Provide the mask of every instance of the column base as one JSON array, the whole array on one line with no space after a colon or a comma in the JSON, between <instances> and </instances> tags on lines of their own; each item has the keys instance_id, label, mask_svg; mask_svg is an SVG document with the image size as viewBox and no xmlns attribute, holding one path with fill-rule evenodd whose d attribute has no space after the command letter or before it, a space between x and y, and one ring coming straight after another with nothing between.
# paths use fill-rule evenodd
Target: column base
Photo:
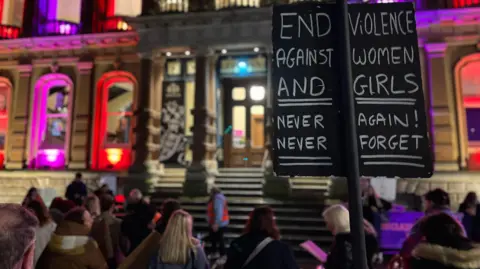
<instances>
[{"instance_id":1,"label":"column base","mask_svg":"<svg viewBox=\"0 0 480 269\"><path fill-rule=\"evenodd\" d=\"M201 196L208 196L210 189L213 185L214 181L214 176L208 172L207 167L203 164L193 164L187 168L186 177L185 181L183 185L183 195L190 197Z\"/></svg>"},{"instance_id":2,"label":"column base","mask_svg":"<svg viewBox=\"0 0 480 269\"><path fill-rule=\"evenodd\" d=\"M291 197L292 191L292 185L289 177L284 177L276 176L273 172L273 167L271 161L267 161L265 165L265 171L264 175L265 179L263 186L263 191L266 196L271 197L282 199L287 199Z\"/></svg>"}]
</instances>

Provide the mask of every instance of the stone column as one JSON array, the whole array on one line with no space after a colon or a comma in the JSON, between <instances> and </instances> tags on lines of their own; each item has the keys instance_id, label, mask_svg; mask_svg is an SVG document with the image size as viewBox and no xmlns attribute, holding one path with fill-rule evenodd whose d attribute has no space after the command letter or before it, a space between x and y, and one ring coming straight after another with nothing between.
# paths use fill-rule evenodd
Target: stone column
<instances>
[{"instance_id":1,"label":"stone column","mask_svg":"<svg viewBox=\"0 0 480 269\"><path fill-rule=\"evenodd\" d=\"M209 76L210 69L208 55L205 53L201 53L196 56L195 90L195 104L193 112L194 116L192 155L192 164L187 168L186 179L184 183L184 195L189 196L198 196L207 195L210 187L214 180L213 175L210 174L205 163L207 150L206 146L207 130L207 119L208 115L207 98L210 81Z\"/></svg>"},{"instance_id":2,"label":"stone column","mask_svg":"<svg viewBox=\"0 0 480 269\"><path fill-rule=\"evenodd\" d=\"M133 138L134 143L133 148L133 162L129 172L133 174L143 174L147 172L147 162L149 155L149 149L148 145L149 137L149 131L148 124L149 126L150 113L149 109L150 105L150 100L151 88L153 84L152 68L153 62L151 54L140 54L140 74L138 78L138 88L135 94L136 98L135 102L136 104L134 114Z\"/></svg>"},{"instance_id":3,"label":"stone column","mask_svg":"<svg viewBox=\"0 0 480 269\"><path fill-rule=\"evenodd\" d=\"M159 161L160 151L160 140L161 116L162 86L164 74L165 59L163 56L162 58L154 60L152 68L152 85L150 88L150 101L148 130L149 132L148 140L149 156L147 161L148 165L149 171L154 174L161 174L163 170Z\"/></svg>"},{"instance_id":4,"label":"stone column","mask_svg":"<svg viewBox=\"0 0 480 269\"><path fill-rule=\"evenodd\" d=\"M76 64L78 69L76 80L76 83L74 93L74 107L72 116L71 142L70 151L70 160L68 164L68 168L73 169L83 169L87 168L88 158L90 156L91 144L89 140L91 131L92 129L90 124L92 116L92 110L93 104L89 103L91 102L92 89L91 80L93 64L92 62L80 62Z\"/></svg>"},{"instance_id":5,"label":"stone column","mask_svg":"<svg viewBox=\"0 0 480 269\"><path fill-rule=\"evenodd\" d=\"M460 159L456 117L455 94L453 87L451 61L449 56L446 52L448 51L447 44L443 43L430 43L424 45L427 59L428 77L428 83L430 94L430 105L432 117L432 129L431 139L433 142L435 166L435 171L456 171L460 169Z\"/></svg>"},{"instance_id":6,"label":"stone column","mask_svg":"<svg viewBox=\"0 0 480 269\"><path fill-rule=\"evenodd\" d=\"M34 87L31 85L32 65L20 65L17 67L18 73L13 84L14 89L11 89L11 96L12 101L10 107L11 110L10 115L7 144L6 161L5 165L6 169L22 169L24 166L27 159L28 150L28 132L29 128L28 123L29 123L30 105L31 88Z\"/></svg>"},{"instance_id":7,"label":"stone column","mask_svg":"<svg viewBox=\"0 0 480 269\"><path fill-rule=\"evenodd\" d=\"M284 177L276 176L273 170L272 155L272 135L274 126L272 117L273 113L273 98L276 93L272 86L271 78L272 66L272 49L269 49L269 53L267 55L267 66L268 74L267 78L266 97L265 130L265 147L267 150L267 154L264 158L264 176L265 180L263 186L263 191L265 195L273 197L284 198L288 198L291 193L292 185L289 177Z\"/></svg>"}]
</instances>

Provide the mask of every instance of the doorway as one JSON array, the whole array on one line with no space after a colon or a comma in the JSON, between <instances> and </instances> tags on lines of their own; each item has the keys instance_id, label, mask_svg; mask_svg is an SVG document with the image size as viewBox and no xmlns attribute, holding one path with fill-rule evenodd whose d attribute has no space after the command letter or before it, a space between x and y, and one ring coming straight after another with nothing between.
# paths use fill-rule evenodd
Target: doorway
<instances>
[{"instance_id":1,"label":"doorway","mask_svg":"<svg viewBox=\"0 0 480 269\"><path fill-rule=\"evenodd\" d=\"M265 148L265 114L266 80L255 78L245 78L241 79L222 79L224 102L224 125L226 129L224 136L224 161L225 167L261 167Z\"/></svg>"}]
</instances>

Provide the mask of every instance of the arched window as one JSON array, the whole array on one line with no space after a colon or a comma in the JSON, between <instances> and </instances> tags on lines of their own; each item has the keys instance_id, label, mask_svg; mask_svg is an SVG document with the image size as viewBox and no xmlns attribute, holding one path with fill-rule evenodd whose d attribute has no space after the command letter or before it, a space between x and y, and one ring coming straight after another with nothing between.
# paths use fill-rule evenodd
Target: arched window
<instances>
[{"instance_id":1,"label":"arched window","mask_svg":"<svg viewBox=\"0 0 480 269\"><path fill-rule=\"evenodd\" d=\"M126 169L130 166L131 162L132 128L133 104L134 96L137 86L136 79L129 73L121 71L115 71L104 74L98 83L97 88L94 133L94 137L92 163L94 169L112 169L117 170Z\"/></svg>"},{"instance_id":2,"label":"arched window","mask_svg":"<svg viewBox=\"0 0 480 269\"><path fill-rule=\"evenodd\" d=\"M45 169L64 168L66 164L66 160L65 156L68 156L70 135L70 124L71 104L73 88L73 84L70 78L63 74L54 73L42 76L37 82L35 86L31 131L30 154L29 158L31 167L36 168Z\"/></svg>"},{"instance_id":3,"label":"arched window","mask_svg":"<svg viewBox=\"0 0 480 269\"><path fill-rule=\"evenodd\" d=\"M10 95L12 87L10 81L6 78L0 76L0 167L3 167L5 158L5 153L7 136L8 132L8 114L10 103Z\"/></svg>"}]
</instances>

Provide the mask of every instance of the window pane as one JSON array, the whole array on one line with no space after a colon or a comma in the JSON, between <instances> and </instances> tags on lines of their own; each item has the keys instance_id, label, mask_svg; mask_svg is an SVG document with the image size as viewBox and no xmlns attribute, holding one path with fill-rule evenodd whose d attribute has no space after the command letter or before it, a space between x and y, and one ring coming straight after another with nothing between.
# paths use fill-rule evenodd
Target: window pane
<instances>
[{"instance_id":1,"label":"window pane","mask_svg":"<svg viewBox=\"0 0 480 269\"><path fill-rule=\"evenodd\" d=\"M251 147L254 148L263 148L264 146L264 106L258 105L256 105L251 107L251 124Z\"/></svg>"},{"instance_id":2,"label":"window pane","mask_svg":"<svg viewBox=\"0 0 480 269\"><path fill-rule=\"evenodd\" d=\"M0 88L0 150L4 150L5 146L5 139L7 134L8 126L8 109L7 105L8 99L9 90L11 90L6 85L2 85Z\"/></svg>"},{"instance_id":3,"label":"window pane","mask_svg":"<svg viewBox=\"0 0 480 269\"><path fill-rule=\"evenodd\" d=\"M107 128L105 142L107 144L125 144L129 143L130 139L131 121L131 116L119 115L109 115L107 118Z\"/></svg>"},{"instance_id":4,"label":"window pane","mask_svg":"<svg viewBox=\"0 0 480 269\"><path fill-rule=\"evenodd\" d=\"M471 141L480 141L480 108L467 108L466 111L466 115L468 134L468 140Z\"/></svg>"},{"instance_id":5,"label":"window pane","mask_svg":"<svg viewBox=\"0 0 480 269\"><path fill-rule=\"evenodd\" d=\"M67 116L63 117L47 118L46 126L39 149L65 149L65 139L66 135L67 121L68 117Z\"/></svg>"},{"instance_id":6,"label":"window pane","mask_svg":"<svg viewBox=\"0 0 480 269\"><path fill-rule=\"evenodd\" d=\"M185 103L185 135L188 136L192 136L193 134L191 130L192 126L193 128L194 121L193 114L192 116L191 111L194 107L195 93L195 86L194 82L187 82L185 86L186 86Z\"/></svg>"},{"instance_id":7,"label":"window pane","mask_svg":"<svg viewBox=\"0 0 480 269\"><path fill-rule=\"evenodd\" d=\"M108 90L108 112L123 112L132 111L133 91L134 85L130 82L123 82L121 83L114 83Z\"/></svg>"},{"instance_id":8,"label":"window pane","mask_svg":"<svg viewBox=\"0 0 480 269\"><path fill-rule=\"evenodd\" d=\"M235 101L242 101L246 99L246 89L242 87L234 87L232 91L232 99Z\"/></svg>"},{"instance_id":9,"label":"window pane","mask_svg":"<svg viewBox=\"0 0 480 269\"><path fill-rule=\"evenodd\" d=\"M245 148L246 140L246 108L243 106L234 106L232 112L233 117L232 118L233 122L232 139L232 143L234 148Z\"/></svg>"},{"instance_id":10,"label":"window pane","mask_svg":"<svg viewBox=\"0 0 480 269\"><path fill-rule=\"evenodd\" d=\"M49 89L47 103L47 112L46 110L47 115L50 114L67 114L68 112L68 101L69 103L68 96L69 96L68 92L68 88L64 87L65 86L62 86L58 87L53 87Z\"/></svg>"}]
</instances>

